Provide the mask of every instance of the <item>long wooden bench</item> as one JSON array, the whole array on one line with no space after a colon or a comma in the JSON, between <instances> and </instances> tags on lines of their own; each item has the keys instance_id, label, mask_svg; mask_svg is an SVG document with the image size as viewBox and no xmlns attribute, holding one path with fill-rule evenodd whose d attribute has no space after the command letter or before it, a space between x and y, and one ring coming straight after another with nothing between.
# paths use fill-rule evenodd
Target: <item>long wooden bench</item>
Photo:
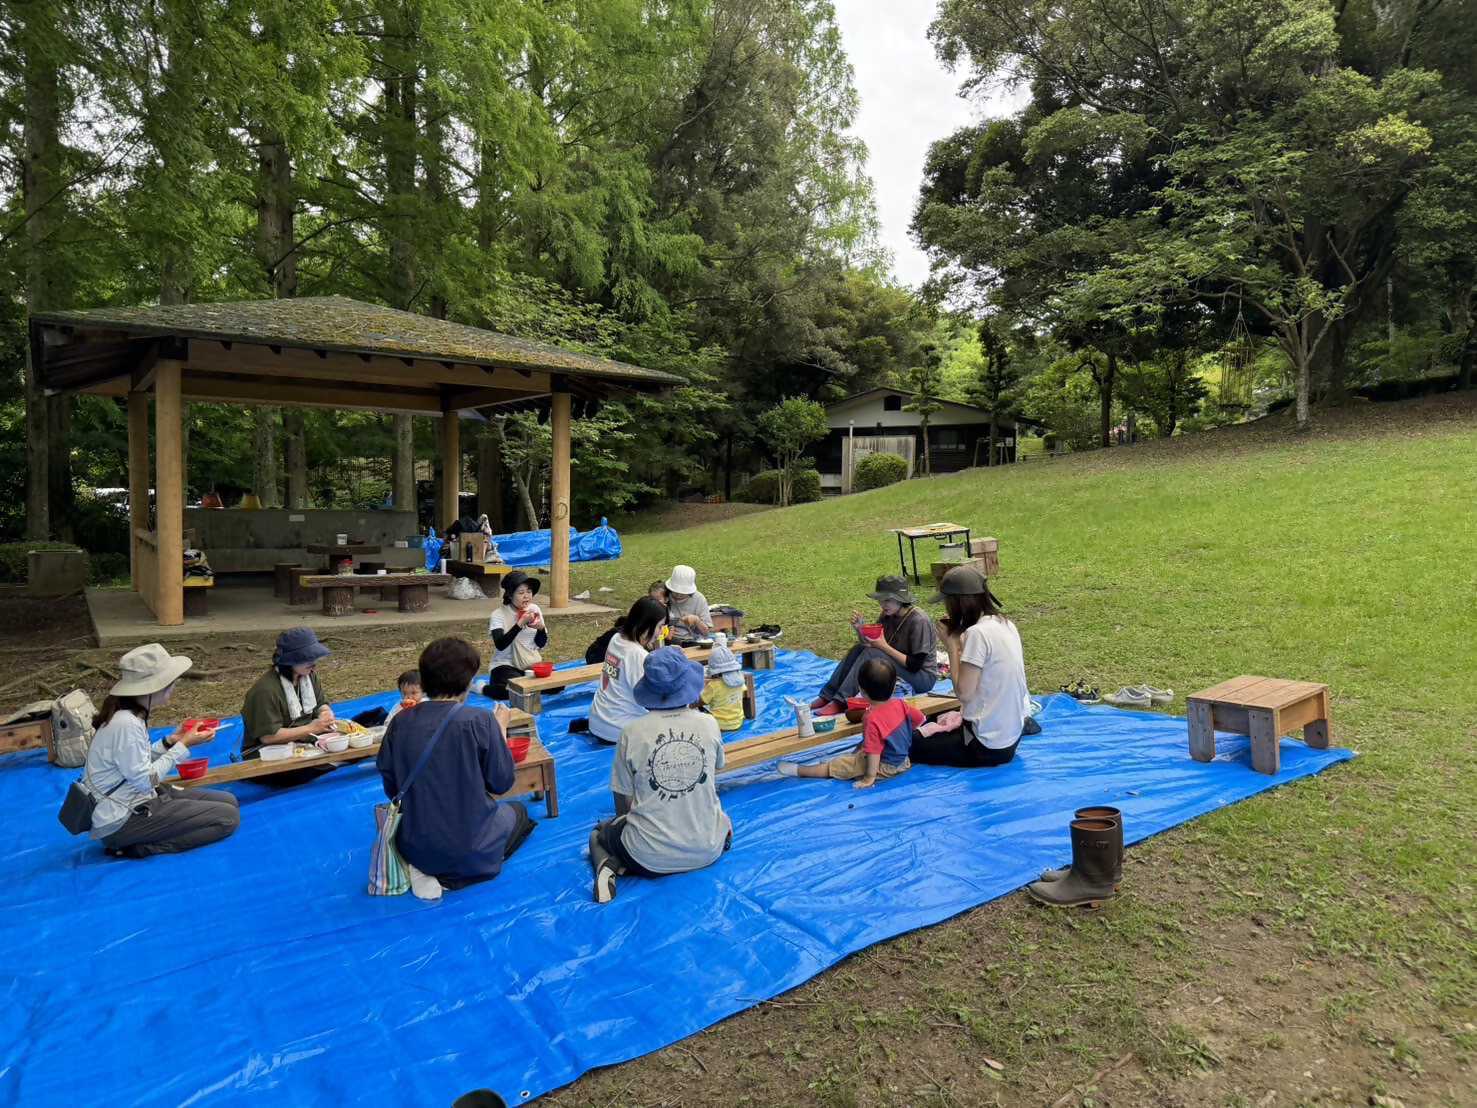
<instances>
[{"instance_id":1,"label":"long wooden bench","mask_svg":"<svg viewBox=\"0 0 1477 1108\"><path fill-rule=\"evenodd\" d=\"M598 680L603 670L603 663L595 664L556 670L547 678L527 677L513 678L508 681L509 704L535 715L542 711L542 693L560 691L571 686ZM751 641L743 640L729 645L732 652L741 658L746 669L773 670L777 644L770 640ZM683 652L692 660L706 663L711 653L711 647L686 647Z\"/></svg>"},{"instance_id":2,"label":"long wooden bench","mask_svg":"<svg viewBox=\"0 0 1477 1108\"><path fill-rule=\"evenodd\" d=\"M322 612L326 616L339 616L355 613L354 592L358 589L377 589L382 599L390 599L392 592L400 612L420 612L429 609L429 586L450 584L451 576L445 574L407 573L366 575L360 574L321 574L303 573L297 577L300 590L322 590Z\"/></svg>"},{"instance_id":3,"label":"long wooden bench","mask_svg":"<svg viewBox=\"0 0 1477 1108\"><path fill-rule=\"evenodd\" d=\"M322 765L346 764L375 758L382 744L377 741L363 748L350 747L339 753L323 752L309 757L264 761L257 756L213 768L200 778L186 779L175 776L166 779L164 783L184 788L205 787L260 778ZM517 766L514 787L499 796L515 796L531 793L542 795L550 819L558 816L557 784L554 760L539 739L535 721L525 713L513 709L506 732L509 738L528 736L531 740L528 756Z\"/></svg>"},{"instance_id":4,"label":"long wooden bench","mask_svg":"<svg viewBox=\"0 0 1477 1108\"><path fill-rule=\"evenodd\" d=\"M720 773L732 772L862 734L864 723L849 724L843 716L839 716L834 730L805 737L799 736L797 727L792 727L727 744L724 749L725 763ZM959 701L951 696L936 696L924 695L906 699L930 719L959 707Z\"/></svg>"}]
</instances>

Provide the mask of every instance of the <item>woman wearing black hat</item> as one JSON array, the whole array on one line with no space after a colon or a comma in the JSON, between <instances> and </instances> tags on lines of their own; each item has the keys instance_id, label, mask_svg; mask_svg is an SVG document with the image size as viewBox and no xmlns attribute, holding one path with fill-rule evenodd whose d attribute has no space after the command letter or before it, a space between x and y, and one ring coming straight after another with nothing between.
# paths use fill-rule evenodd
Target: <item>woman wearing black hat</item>
<instances>
[{"instance_id":1,"label":"woman wearing black hat","mask_svg":"<svg viewBox=\"0 0 1477 1108\"><path fill-rule=\"evenodd\" d=\"M258 755L262 746L301 741L311 741L332 728L334 716L316 673L317 662L331 652L309 627L293 627L278 636L271 668L259 678L246 695L242 710L243 727L242 756Z\"/></svg>"},{"instance_id":2,"label":"woman wearing black hat","mask_svg":"<svg viewBox=\"0 0 1477 1108\"><path fill-rule=\"evenodd\" d=\"M929 725L914 739L909 759L915 763L971 768L1002 765L1013 759L1020 737L1027 730L1029 700L1020 635L1014 623L1004 616L984 574L972 565L960 565L948 571L941 582L939 596L948 611L941 625L956 694L961 703L960 713L949 713L939 721L948 729L938 730L939 724Z\"/></svg>"},{"instance_id":3,"label":"woman wearing black hat","mask_svg":"<svg viewBox=\"0 0 1477 1108\"><path fill-rule=\"evenodd\" d=\"M541 611L532 599L540 588L540 581L516 569L502 580L503 602L490 618L489 633L493 648L489 679L485 692L488 697L500 700L508 699L507 680L520 676L535 663L541 660L540 651L547 646L548 638Z\"/></svg>"},{"instance_id":4,"label":"woman wearing black hat","mask_svg":"<svg viewBox=\"0 0 1477 1108\"><path fill-rule=\"evenodd\" d=\"M903 577L892 575L878 578L871 597L880 603L879 623L883 630L881 639L868 638L862 631L865 621L859 613L853 613L850 622L858 641L838 665L811 706L820 717L844 712L847 699L858 694L858 678L863 665L871 658L885 657L896 669L899 679L908 685L912 694L923 694L932 689L938 678L937 631L933 622L915 603L907 581Z\"/></svg>"}]
</instances>

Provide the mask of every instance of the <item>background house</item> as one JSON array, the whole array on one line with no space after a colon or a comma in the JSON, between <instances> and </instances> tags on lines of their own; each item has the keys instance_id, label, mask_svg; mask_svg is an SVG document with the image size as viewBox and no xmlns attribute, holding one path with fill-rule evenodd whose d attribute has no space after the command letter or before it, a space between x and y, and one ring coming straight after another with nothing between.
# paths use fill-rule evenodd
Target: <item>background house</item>
<instances>
[{"instance_id":1,"label":"background house","mask_svg":"<svg viewBox=\"0 0 1477 1108\"><path fill-rule=\"evenodd\" d=\"M827 406L826 410L830 433L814 450L823 492L850 492L852 464L866 454L878 452L898 453L910 461L910 475L921 468L922 438L920 414L903 409L912 397L904 391L885 387L864 391ZM946 401L929 418L929 443L932 473L945 473L987 464L992 412L970 405ZM995 422L995 465L1015 461L1018 427L1041 425L1035 421L1003 418Z\"/></svg>"}]
</instances>

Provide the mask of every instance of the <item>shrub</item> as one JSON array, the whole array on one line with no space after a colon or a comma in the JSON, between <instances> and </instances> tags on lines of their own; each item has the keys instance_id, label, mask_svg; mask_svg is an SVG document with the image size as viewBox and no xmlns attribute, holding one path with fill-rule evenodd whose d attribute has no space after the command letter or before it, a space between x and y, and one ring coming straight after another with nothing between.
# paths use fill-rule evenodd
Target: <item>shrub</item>
<instances>
[{"instance_id":1,"label":"shrub","mask_svg":"<svg viewBox=\"0 0 1477 1108\"><path fill-rule=\"evenodd\" d=\"M874 453L863 456L855 465L853 476L853 491L864 491L887 486L903 480L907 477L908 467L907 459L899 455L890 453Z\"/></svg>"},{"instance_id":2,"label":"shrub","mask_svg":"<svg viewBox=\"0 0 1477 1108\"><path fill-rule=\"evenodd\" d=\"M763 504L777 504L779 500L779 472L775 470L765 470L758 473L741 489L736 493L734 499L741 502ZM794 503L817 502L821 498L820 487L820 476L817 470L811 469L796 470L793 478L792 499Z\"/></svg>"}]
</instances>

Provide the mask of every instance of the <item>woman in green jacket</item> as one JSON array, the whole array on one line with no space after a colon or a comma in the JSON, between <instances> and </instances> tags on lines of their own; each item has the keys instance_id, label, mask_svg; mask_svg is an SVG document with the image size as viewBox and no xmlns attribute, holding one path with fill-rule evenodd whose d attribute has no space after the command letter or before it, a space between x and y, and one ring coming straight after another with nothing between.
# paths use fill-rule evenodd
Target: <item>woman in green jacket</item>
<instances>
[{"instance_id":1,"label":"woman in green jacket","mask_svg":"<svg viewBox=\"0 0 1477 1108\"><path fill-rule=\"evenodd\" d=\"M332 729L334 716L316 673L316 663L331 652L308 627L296 627L283 632L277 640L272 667L260 677L247 693L242 710L243 729L242 752L243 757L258 755L263 746L297 741L312 742L321 734Z\"/></svg>"}]
</instances>

